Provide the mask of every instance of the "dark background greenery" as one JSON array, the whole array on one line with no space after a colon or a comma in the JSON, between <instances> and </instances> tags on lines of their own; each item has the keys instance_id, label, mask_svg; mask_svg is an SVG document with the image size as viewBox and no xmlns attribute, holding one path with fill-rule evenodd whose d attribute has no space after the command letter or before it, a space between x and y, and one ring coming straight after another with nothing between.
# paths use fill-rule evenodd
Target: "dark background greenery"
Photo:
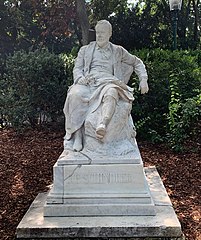
<instances>
[{"instance_id":1,"label":"dark background greenery","mask_svg":"<svg viewBox=\"0 0 201 240\"><path fill-rule=\"evenodd\" d=\"M47 48L55 53L70 52L74 46L79 47L82 37L81 35L80 22L77 15L76 6L76 0L50 0L46 1L30 0L0 0L0 53L3 54L13 53L14 51L24 49L24 50L37 49L43 47ZM126 0L89 0L84 2L86 3L87 11L90 26L93 30L97 21L101 19L107 19L112 23L114 32L112 40L114 43L122 45L129 50L146 48L149 49L157 48L170 49L172 45L171 16L169 8L169 4L167 0L140 0L134 5L128 5ZM193 0L182 0L182 8L178 15L178 49L200 49L201 2Z\"/></svg>"}]
</instances>

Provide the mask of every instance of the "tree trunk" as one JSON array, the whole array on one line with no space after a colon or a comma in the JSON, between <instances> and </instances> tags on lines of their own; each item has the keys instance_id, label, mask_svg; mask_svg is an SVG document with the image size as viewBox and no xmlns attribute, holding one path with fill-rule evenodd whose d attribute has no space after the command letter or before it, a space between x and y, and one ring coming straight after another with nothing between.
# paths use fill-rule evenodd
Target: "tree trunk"
<instances>
[{"instance_id":1,"label":"tree trunk","mask_svg":"<svg viewBox=\"0 0 201 240\"><path fill-rule=\"evenodd\" d=\"M198 30L199 26L199 15L198 10L199 0L195 1L196 0L193 0L193 6L195 19L194 20L194 32L193 36L194 36L195 45L197 45L197 44L199 41L199 28ZM194 47L196 48L196 46Z\"/></svg>"},{"instance_id":2,"label":"tree trunk","mask_svg":"<svg viewBox=\"0 0 201 240\"><path fill-rule=\"evenodd\" d=\"M183 15L180 19L181 23L180 27L181 27L180 33L179 31L178 34L181 40L181 45L182 49L184 49L188 48L188 44L187 41L186 36L188 21L190 13L190 8L192 0L188 0L185 5L185 1L183 7L184 11Z\"/></svg>"},{"instance_id":3,"label":"tree trunk","mask_svg":"<svg viewBox=\"0 0 201 240\"><path fill-rule=\"evenodd\" d=\"M85 45L89 43L89 24L86 8L85 1L83 0L76 0L76 9L78 16L81 28L82 36L82 44Z\"/></svg>"}]
</instances>

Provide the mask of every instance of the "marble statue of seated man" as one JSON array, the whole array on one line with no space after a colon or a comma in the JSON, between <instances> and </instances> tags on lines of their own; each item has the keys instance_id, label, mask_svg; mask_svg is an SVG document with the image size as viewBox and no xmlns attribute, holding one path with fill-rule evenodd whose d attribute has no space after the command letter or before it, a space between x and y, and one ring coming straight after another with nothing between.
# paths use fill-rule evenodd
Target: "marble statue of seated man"
<instances>
[{"instance_id":1,"label":"marble statue of seated man","mask_svg":"<svg viewBox=\"0 0 201 240\"><path fill-rule=\"evenodd\" d=\"M112 44L109 40L112 34L112 26L107 20L100 20L95 27L96 33L96 41L82 47L79 51L75 64L73 72L74 84L69 88L64 108L65 120L66 118L65 126L66 134L64 138L64 149L70 149L79 152L83 150L87 144L95 147L94 151L105 144L117 141L121 134L121 140L125 140L132 131L133 127L132 120L130 114L132 103L134 99L133 94L133 89L127 86L130 76L134 70L139 79L139 88L143 94L148 92L147 73L143 62L138 58L130 53L122 47ZM97 144L93 145L95 140Z\"/></svg>"}]
</instances>

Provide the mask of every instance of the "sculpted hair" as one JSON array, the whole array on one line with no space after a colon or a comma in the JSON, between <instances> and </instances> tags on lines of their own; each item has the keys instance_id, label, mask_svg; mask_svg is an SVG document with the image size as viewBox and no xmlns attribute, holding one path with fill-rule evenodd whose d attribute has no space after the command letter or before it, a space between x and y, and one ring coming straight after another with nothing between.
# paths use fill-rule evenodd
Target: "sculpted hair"
<instances>
[{"instance_id":1,"label":"sculpted hair","mask_svg":"<svg viewBox=\"0 0 201 240\"><path fill-rule=\"evenodd\" d=\"M98 21L95 27L95 29L96 29L98 25L104 25L108 27L110 35L112 35L112 26L109 21L105 20L101 20L99 21Z\"/></svg>"}]
</instances>

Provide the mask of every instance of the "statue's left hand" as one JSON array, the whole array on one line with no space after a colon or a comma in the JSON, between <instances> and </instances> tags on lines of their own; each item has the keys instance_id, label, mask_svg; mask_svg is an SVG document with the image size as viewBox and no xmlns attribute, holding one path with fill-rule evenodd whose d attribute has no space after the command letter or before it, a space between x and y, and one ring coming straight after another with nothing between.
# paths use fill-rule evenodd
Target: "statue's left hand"
<instances>
[{"instance_id":1,"label":"statue's left hand","mask_svg":"<svg viewBox=\"0 0 201 240\"><path fill-rule=\"evenodd\" d=\"M149 90L148 84L147 81L144 81L142 80L139 85L139 89L141 92L141 94L144 94L148 92Z\"/></svg>"}]
</instances>

